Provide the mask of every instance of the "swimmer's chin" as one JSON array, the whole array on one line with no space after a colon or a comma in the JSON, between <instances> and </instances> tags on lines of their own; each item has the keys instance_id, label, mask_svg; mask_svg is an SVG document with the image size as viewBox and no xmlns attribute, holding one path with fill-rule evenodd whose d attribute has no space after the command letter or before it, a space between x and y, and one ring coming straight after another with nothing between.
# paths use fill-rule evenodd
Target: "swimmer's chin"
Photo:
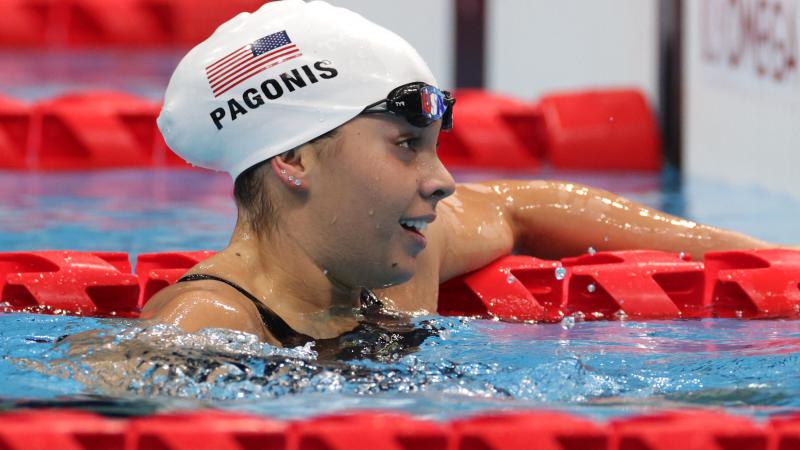
<instances>
[{"instance_id":1,"label":"swimmer's chin","mask_svg":"<svg viewBox=\"0 0 800 450\"><path fill-rule=\"evenodd\" d=\"M395 272L389 278L373 284L372 286L367 286L370 288L374 288L378 289L387 288L409 282L413 277L415 273L412 271L409 271L400 273Z\"/></svg>"}]
</instances>

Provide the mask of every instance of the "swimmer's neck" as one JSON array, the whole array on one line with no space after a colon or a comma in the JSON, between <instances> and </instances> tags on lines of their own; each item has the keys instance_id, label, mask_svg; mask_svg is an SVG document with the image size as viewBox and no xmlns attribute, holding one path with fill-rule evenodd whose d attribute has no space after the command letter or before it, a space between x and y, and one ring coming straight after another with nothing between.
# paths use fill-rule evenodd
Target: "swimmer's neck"
<instances>
[{"instance_id":1,"label":"swimmer's neck","mask_svg":"<svg viewBox=\"0 0 800 450\"><path fill-rule=\"evenodd\" d=\"M279 299L284 312L307 316L330 315L346 316L355 313L360 305L361 286L347 286L336 281L326 270L315 263L302 247L284 233L270 232L255 233L246 222L240 219L237 223L228 246L223 252L227 253L230 260L235 261L236 270L245 276L256 296L266 300L268 296Z\"/></svg>"}]
</instances>

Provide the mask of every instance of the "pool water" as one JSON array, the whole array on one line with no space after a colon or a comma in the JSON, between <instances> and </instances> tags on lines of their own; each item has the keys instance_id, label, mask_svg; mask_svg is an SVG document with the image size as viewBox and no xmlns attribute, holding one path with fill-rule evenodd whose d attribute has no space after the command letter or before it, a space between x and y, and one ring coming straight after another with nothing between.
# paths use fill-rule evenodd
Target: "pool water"
<instances>
[{"instance_id":1,"label":"pool water","mask_svg":"<svg viewBox=\"0 0 800 450\"><path fill-rule=\"evenodd\" d=\"M9 313L0 316L0 408L60 406L88 409L116 415L134 415L176 409L214 408L250 412L282 418L300 418L327 412L366 409L398 410L438 419L467 415L478 411L535 408L560 409L601 419L657 409L694 406L717 407L758 417L800 408L800 321L751 321L724 319L636 322L564 322L557 324L518 324L463 318L417 317L415 324L438 329L438 336L428 338L414 353L385 360L324 361L317 359L313 348L279 349L257 342L251 335L212 329L192 336L166 326L127 320ZM34 174L0 172L0 251L51 249L122 251L132 254L176 250L220 249L227 243L235 214L227 176L187 170L127 170L102 172ZM800 198L705 180L689 180L678 190L668 176L620 174L545 173L538 176L574 180L614 191L646 204L710 224L739 230L778 243L798 243ZM463 172L454 174L459 181L499 178L509 174ZM515 174L528 179L534 174Z\"/></svg>"}]
</instances>

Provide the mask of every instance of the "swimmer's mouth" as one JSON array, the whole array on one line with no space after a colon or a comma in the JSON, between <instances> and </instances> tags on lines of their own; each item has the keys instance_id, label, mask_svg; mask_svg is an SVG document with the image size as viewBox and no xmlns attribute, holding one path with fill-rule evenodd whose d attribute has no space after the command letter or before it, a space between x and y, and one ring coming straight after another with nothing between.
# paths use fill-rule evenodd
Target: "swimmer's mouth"
<instances>
[{"instance_id":1,"label":"swimmer's mouth","mask_svg":"<svg viewBox=\"0 0 800 450\"><path fill-rule=\"evenodd\" d=\"M429 223L435 220L435 216L426 216L426 217L415 219L401 219L400 222L401 226L405 229L413 232L420 233L426 229Z\"/></svg>"}]
</instances>

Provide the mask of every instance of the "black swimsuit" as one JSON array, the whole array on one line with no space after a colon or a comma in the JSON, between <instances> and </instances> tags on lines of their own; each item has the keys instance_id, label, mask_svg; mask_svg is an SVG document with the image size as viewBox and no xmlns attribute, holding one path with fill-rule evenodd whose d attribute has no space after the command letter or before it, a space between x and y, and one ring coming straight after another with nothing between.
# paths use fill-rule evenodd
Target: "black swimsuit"
<instances>
[{"instance_id":1,"label":"black swimsuit","mask_svg":"<svg viewBox=\"0 0 800 450\"><path fill-rule=\"evenodd\" d=\"M336 338L322 339L315 339L307 335L294 331L286 322L249 292L237 284L223 278L207 274L192 274L179 278L178 283L202 280L212 280L222 282L232 287L254 303L267 330L286 348L302 346L309 342L314 342L314 349L318 354L320 359L342 359L346 360L367 358L382 361L394 360L415 350L427 337L438 334L438 330L427 322L420 323L421 328L416 328L406 317L386 312L382 303L373 292L365 288L361 292L361 313L363 319L356 328Z\"/></svg>"}]
</instances>

